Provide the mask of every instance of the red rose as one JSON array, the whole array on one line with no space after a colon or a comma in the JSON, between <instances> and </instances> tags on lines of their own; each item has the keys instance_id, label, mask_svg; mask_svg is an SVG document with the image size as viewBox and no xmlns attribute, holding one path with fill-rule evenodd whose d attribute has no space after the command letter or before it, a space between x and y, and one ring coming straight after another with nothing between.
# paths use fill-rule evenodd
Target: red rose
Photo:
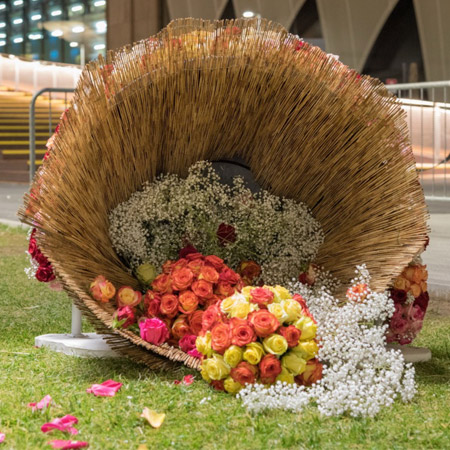
<instances>
[{"instance_id":1,"label":"red rose","mask_svg":"<svg viewBox=\"0 0 450 450\"><path fill-rule=\"evenodd\" d=\"M223 247L227 246L228 244L233 243L236 241L236 232L234 227L230 225L223 223L221 223L218 228L216 233L219 241L219 244Z\"/></svg>"},{"instance_id":2,"label":"red rose","mask_svg":"<svg viewBox=\"0 0 450 450\"><path fill-rule=\"evenodd\" d=\"M231 369L230 374L234 381L238 382L242 385L250 384L254 384L257 378L258 374L258 370L257 366L252 365L245 361L241 361L235 368Z\"/></svg>"},{"instance_id":3,"label":"red rose","mask_svg":"<svg viewBox=\"0 0 450 450\"><path fill-rule=\"evenodd\" d=\"M250 292L250 301L253 303L257 304L261 307L267 307L267 305L273 302L274 294L273 292L266 288L259 287L259 288L252 289Z\"/></svg>"},{"instance_id":4,"label":"red rose","mask_svg":"<svg viewBox=\"0 0 450 450\"><path fill-rule=\"evenodd\" d=\"M306 284L311 286L314 285L317 276L317 272L319 268L318 266L314 264L310 264L306 272L301 273L299 276L299 280L302 284Z\"/></svg>"},{"instance_id":5,"label":"red rose","mask_svg":"<svg viewBox=\"0 0 450 450\"><path fill-rule=\"evenodd\" d=\"M224 260L214 255L210 255L205 257L205 262L209 264L213 267L218 271L220 272L224 265Z\"/></svg>"},{"instance_id":6,"label":"red rose","mask_svg":"<svg viewBox=\"0 0 450 450\"><path fill-rule=\"evenodd\" d=\"M196 348L196 340L197 336L190 334L185 334L179 341L179 345L180 349L186 353Z\"/></svg>"},{"instance_id":7,"label":"red rose","mask_svg":"<svg viewBox=\"0 0 450 450\"><path fill-rule=\"evenodd\" d=\"M205 332L209 330L217 323L222 321L222 314L218 305L216 303L215 305L209 306L204 312L202 318L202 330Z\"/></svg>"},{"instance_id":8,"label":"red rose","mask_svg":"<svg viewBox=\"0 0 450 450\"><path fill-rule=\"evenodd\" d=\"M188 319L186 315L180 315L174 322L172 326L172 332L173 336L177 339L180 339L187 334L192 334L188 323Z\"/></svg>"},{"instance_id":9,"label":"red rose","mask_svg":"<svg viewBox=\"0 0 450 450\"><path fill-rule=\"evenodd\" d=\"M195 253L189 253L186 257L187 260L190 261L199 260L199 259L203 261L204 256L201 253L197 252Z\"/></svg>"},{"instance_id":10,"label":"red rose","mask_svg":"<svg viewBox=\"0 0 450 450\"><path fill-rule=\"evenodd\" d=\"M215 292L219 297L223 299L229 297L233 295L235 291L235 288L228 283L220 280L216 287Z\"/></svg>"},{"instance_id":11,"label":"red rose","mask_svg":"<svg viewBox=\"0 0 450 450\"><path fill-rule=\"evenodd\" d=\"M318 358L307 361L306 370L301 374L295 377L296 383L302 385L306 386L310 386L322 378L323 365L319 362Z\"/></svg>"},{"instance_id":12,"label":"red rose","mask_svg":"<svg viewBox=\"0 0 450 450\"><path fill-rule=\"evenodd\" d=\"M193 283L192 284L191 288L192 290L198 297L203 298L208 298L212 296L213 294L213 288L212 284L204 280L198 280Z\"/></svg>"},{"instance_id":13,"label":"red rose","mask_svg":"<svg viewBox=\"0 0 450 450\"><path fill-rule=\"evenodd\" d=\"M396 303L403 304L406 302L407 298L407 293L405 290L393 289L391 291L391 297L395 304Z\"/></svg>"},{"instance_id":14,"label":"red rose","mask_svg":"<svg viewBox=\"0 0 450 450\"><path fill-rule=\"evenodd\" d=\"M176 316L178 312L178 308L179 304L177 296L176 296L172 294L164 294L161 298L160 310L162 314L166 315L167 317L172 318Z\"/></svg>"},{"instance_id":15,"label":"red rose","mask_svg":"<svg viewBox=\"0 0 450 450\"><path fill-rule=\"evenodd\" d=\"M38 281L43 282L49 282L55 279L55 275L51 266L49 265L45 265L43 266L39 266L39 267L36 272L35 276Z\"/></svg>"},{"instance_id":16,"label":"red rose","mask_svg":"<svg viewBox=\"0 0 450 450\"><path fill-rule=\"evenodd\" d=\"M30 238L28 250L28 252L31 256L34 260L35 258L35 256L38 250L37 244L35 239L34 238Z\"/></svg>"},{"instance_id":17,"label":"red rose","mask_svg":"<svg viewBox=\"0 0 450 450\"><path fill-rule=\"evenodd\" d=\"M211 333L211 346L213 350L221 354L225 352L231 344L231 338L230 329L228 325L224 323L218 323L212 328Z\"/></svg>"},{"instance_id":18,"label":"red rose","mask_svg":"<svg viewBox=\"0 0 450 450\"><path fill-rule=\"evenodd\" d=\"M50 262L49 261L46 257L40 250L41 249L37 248L35 253L34 258L40 266L50 266Z\"/></svg>"},{"instance_id":19,"label":"red rose","mask_svg":"<svg viewBox=\"0 0 450 450\"><path fill-rule=\"evenodd\" d=\"M179 311L185 314L191 314L196 310L198 306L199 300L196 294L189 290L187 290L180 293L178 299L179 303L178 307Z\"/></svg>"},{"instance_id":20,"label":"red rose","mask_svg":"<svg viewBox=\"0 0 450 450\"><path fill-rule=\"evenodd\" d=\"M122 328L126 328L136 322L134 312L132 308L128 306L126 306L118 308L115 314L117 320L120 321L125 319L125 321L121 326Z\"/></svg>"},{"instance_id":21,"label":"red rose","mask_svg":"<svg viewBox=\"0 0 450 450\"><path fill-rule=\"evenodd\" d=\"M260 309L262 310L255 311L250 314L248 318L250 322L253 326L255 330L257 336L263 338L268 336L274 333L280 326L278 319L271 313L265 309Z\"/></svg>"},{"instance_id":22,"label":"red rose","mask_svg":"<svg viewBox=\"0 0 450 450\"><path fill-rule=\"evenodd\" d=\"M301 331L294 326L290 325L286 327L280 327L279 332L286 340L288 344L289 347L293 347L297 346L300 338L301 332Z\"/></svg>"},{"instance_id":23,"label":"red rose","mask_svg":"<svg viewBox=\"0 0 450 450\"><path fill-rule=\"evenodd\" d=\"M204 263L202 259L196 259L189 261L188 264L189 269L192 271L195 277L198 277L200 273L202 266L203 268Z\"/></svg>"},{"instance_id":24,"label":"red rose","mask_svg":"<svg viewBox=\"0 0 450 450\"><path fill-rule=\"evenodd\" d=\"M282 370L280 362L275 355L269 354L263 357L259 363L260 375L261 382L264 384L274 384L276 377L280 374Z\"/></svg>"},{"instance_id":25,"label":"red rose","mask_svg":"<svg viewBox=\"0 0 450 450\"><path fill-rule=\"evenodd\" d=\"M213 284L218 282L219 280L219 274L216 270L216 269L210 266L206 265L205 265L200 269L199 280L203 279L208 282Z\"/></svg>"},{"instance_id":26,"label":"red rose","mask_svg":"<svg viewBox=\"0 0 450 450\"><path fill-rule=\"evenodd\" d=\"M171 279L169 275L165 274L159 274L152 283L152 288L156 291L163 294L166 293L171 292Z\"/></svg>"},{"instance_id":27,"label":"red rose","mask_svg":"<svg viewBox=\"0 0 450 450\"><path fill-rule=\"evenodd\" d=\"M256 341L256 336L254 330L247 320L237 318L233 318L230 320L231 336L231 343L238 346L242 347L252 342Z\"/></svg>"},{"instance_id":28,"label":"red rose","mask_svg":"<svg viewBox=\"0 0 450 450\"><path fill-rule=\"evenodd\" d=\"M197 310L188 316L189 325L194 335L199 335L202 329L202 320L204 312L205 311L199 310Z\"/></svg>"},{"instance_id":29,"label":"red rose","mask_svg":"<svg viewBox=\"0 0 450 450\"><path fill-rule=\"evenodd\" d=\"M214 389L221 391L225 391L224 384L224 380L212 380L210 384L214 387Z\"/></svg>"},{"instance_id":30,"label":"red rose","mask_svg":"<svg viewBox=\"0 0 450 450\"><path fill-rule=\"evenodd\" d=\"M255 261L249 260L247 261L243 261L241 262L237 271L240 275L241 277L246 279L247 280L251 283L254 279L258 278L261 274L261 268Z\"/></svg>"},{"instance_id":31,"label":"red rose","mask_svg":"<svg viewBox=\"0 0 450 450\"><path fill-rule=\"evenodd\" d=\"M179 258L186 258L186 256L192 253L198 253L197 249L193 246L189 244L189 245L186 246L179 251Z\"/></svg>"},{"instance_id":32,"label":"red rose","mask_svg":"<svg viewBox=\"0 0 450 450\"><path fill-rule=\"evenodd\" d=\"M414 304L414 305L418 305L423 311L424 313L426 312L429 301L429 296L428 292L422 292L419 297L416 298Z\"/></svg>"},{"instance_id":33,"label":"red rose","mask_svg":"<svg viewBox=\"0 0 450 450\"><path fill-rule=\"evenodd\" d=\"M240 277L238 274L228 267L224 268L226 269L223 269L219 276L220 281L231 284L236 284L240 281Z\"/></svg>"},{"instance_id":34,"label":"red rose","mask_svg":"<svg viewBox=\"0 0 450 450\"><path fill-rule=\"evenodd\" d=\"M145 305L147 309L147 313L149 317L157 317L160 315L161 311L160 312L161 299L159 295L154 293L153 291L149 290L146 294L144 300L144 305Z\"/></svg>"},{"instance_id":35,"label":"red rose","mask_svg":"<svg viewBox=\"0 0 450 450\"><path fill-rule=\"evenodd\" d=\"M192 272L189 268L185 267L172 272L172 287L179 291L189 288L194 278L194 274Z\"/></svg>"}]
</instances>

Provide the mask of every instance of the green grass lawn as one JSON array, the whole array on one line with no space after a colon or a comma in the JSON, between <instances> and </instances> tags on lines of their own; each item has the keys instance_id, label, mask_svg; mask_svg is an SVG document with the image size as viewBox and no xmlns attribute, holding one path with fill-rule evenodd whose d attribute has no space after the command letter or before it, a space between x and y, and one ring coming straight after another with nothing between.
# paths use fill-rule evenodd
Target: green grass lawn
<instances>
[{"instance_id":1,"label":"green grass lawn","mask_svg":"<svg viewBox=\"0 0 450 450\"><path fill-rule=\"evenodd\" d=\"M51 439L68 438L58 431L46 436L39 430L43 423L66 414L75 415L79 419L77 439L88 441L91 449L136 449L142 443L149 449L304 449L334 449L339 448L362 449L414 449L429 448L450 449L450 318L428 314L417 345L428 346L434 355L431 363L416 364L419 393L411 404L397 403L373 419L322 418L313 407L301 414L274 411L254 416L244 410L239 401L227 394L215 392L197 375L194 384L188 387L174 385L173 381L192 371L181 367L176 373L155 372L125 359L84 359L71 357L34 347L34 337L41 334L69 332L71 305L65 293L56 293L36 281L28 279L23 270L27 263L26 248L26 231L0 226L0 432L6 433L6 438L0 449L30 449L51 448L45 443ZM86 387L110 378L122 382L124 386L114 398L99 398L86 394ZM166 414L166 419L160 429L153 429L139 416L145 406ZM48 411L32 413L26 403L39 400L49 393L57 404Z\"/></svg>"}]
</instances>

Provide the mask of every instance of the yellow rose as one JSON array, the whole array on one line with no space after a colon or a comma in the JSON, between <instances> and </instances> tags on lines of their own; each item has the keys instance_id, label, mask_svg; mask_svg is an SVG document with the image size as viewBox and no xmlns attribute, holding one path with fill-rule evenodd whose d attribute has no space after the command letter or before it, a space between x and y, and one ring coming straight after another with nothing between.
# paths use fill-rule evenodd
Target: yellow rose
<instances>
[{"instance_id":1,"label":"yellow rose","mask_svg":"<svg viewBox=\"0 0 450 450\"><path fill-rule=\"evenodd\" d=\"M204 367L204 364L206 360L204 360L201 367L201 375L204 380L208 383L212 382L211 381L211 379L207 373Z\"/></svg>"},{"instance_id":2,"label":"yellow rose","mask_svg":"<svg viewBox=\"0 0 450 450\"><path fill-rule=\"evenodd\" d=\"M315 338L317 330L317 325L309 316L303 316L295 322L294 326L301 331L300 339L301 341L308 340Z\"/></svg>"},{"instance_id":3,"label":"yellow rose","mask_svg":"<svg viewBox=\"0 0 450 450\"><path fill-rule=\"evenodd\" d=\"M220 307L222 312L228 315L235 306L239 304L244 304L249 302L246 299L243 295L239 293L235 293L234 295L225 299L221 302Z\"/></svg>"},{"instance_id":4,"label":"yellow rose","mask_svg":"<svg viewBox=\"0 0 450 450\"><path fill-rule=\"evenodd\" d=\"M317 344L314 340L311 340L307 341L303 341L299 343L296 347L292 348L292 351L307 361L314 358L317 355L319 348Z\"/></svg>"},{"instance_id":5,"label":"yellow rose","mask_svg":"<svg viewBox=\"0 0 450 450\"><path fill-rule=\"evenodd\" d=\"M288 316L283 307L282 304L278 303L272 303L267 306L269 313L270 312L277 318L281 325L282 324L286 321L286 320Z\"/></svg>"},{"instance_id":6,"label":"yellow rose","mask_svg":"<svg viewBox=\"0 0 450 450\"><path fill-rule=\"evenodd\" d=\"M237 394L243 387L242 385L234 380L230 377L228 377L224 382L224 387L226 391L232 394Z\"/></svg>"},{"instance_id":7,"label":"yellow rose","mask_svg":"<svg viewBox=\"0 0 450 450\"><path fill-rule=\"evenodd\" d=\"M208 377L212 380L220 380L226 378L230 372L230 368L225 362L222 356L214 352L212 358L208 358L203 361L202 365Z\"/></svg>"},{"instance_id":8,"label":"yellow rose","mask_svg":"<svg viewBox=\"0 0 450 450\"><path fill-rule=\"evenodd\" d=\"M287 355L283 356L281 361L282 367L286 369L295 376L296 376L304 372L306 367L306 360L302 358L299 354L291 351Z\"/></svg>"},{"instance_id":9,"label":"yellow rose","mask_svg":"<svg viewBox=\"0 0 450 450\"><path fill-rule=\"evenodd\" d=\"M265 354L262 344L258 342L253 342L249 344L247 344L247 345L244 352L243 353L243 359L253 365L257 365Z\"/></svg>"},{"instance_id":10,"label":"yellow rose","mask_svg":"<svg viewBox=\"0 0 450 450\"><path fill-rule=\"evenodd\" d=\"M243 303L237 303L232 306L230 313L230 317L236 317L242 319L247 319L247 317L251 310L250 304L247 302Z\"/></svg>"},{"instance_id":11,"label":"yellow rose","mask_svg":"<svg viewBox=\"0 0 450 450\"><path fill-rule=\"evenodd\" d=\"M302 309L300 304L296 301L292 299L288 299L286 300L282 300L280 303L282 306L288 317L287 316L286 322L293 322L299 318L302 314Z\"/></svg>"},{"instance_id":12,"label":"yellow rose","mask_svg":"<svg viewBox=\"0 0 450 450\"><path fill-rule=\"evenodd\" d=\"M246 286L242 289L241 294L247 299L245 300L250 301L250 293L253 288L254 290L254 287L252 286Z\"/></svg>"},{"instance_id":13,"label":"yellow rose","mask_svg":"<svg viewBox=\"0 0 450 450\"><path fill-rule=\"evenodd\" d=\"M210 331L206 331L208 332L203 336L197 336L196 341L196 347L199 352L204 355L208 357L212 356L213 350L212 352L211 341L211 335Z\"/></svg>"},{"instance_id":14,"label":"yellow rose","mask_svg":"<svg viewBox=\"0 0 450 450\"><path fill-rule=\"evenodd\" d=\"M288 348L288 344L286 340L283 336L277 334L273 334L263 339L263 346L266 352L270 353L274 355L281 355L286 352Z\"/></svg>"},{"instance_id":15,"label":"yellow rose","mask_svg":"<svg viewBox=\"0 0 450 450\"><path fill-rule=\"evenodd\" d=\"M136 270L136 275L138 279L142 284L147 285L151 284L151 282L156 278L157 272L156 274L156 269L152 264L148 263L144 263L139 266Z\"/></svg>"},{"instance_id":16,"label":"yellow rose","mask_svg":"<svg viewBox=\"0 0 450 450\"><path fill-rule=\"evenodd\" d=\"M285 288L281 286L277 285L274 289L276 296L281 300L285 300L293 298L289 291Z\"/></svg>"},{"instance_id":17,"label":"yellow rose","mask_svg":"<svg viewBox=\"0 0 450 450\"><path fill-rule=\"evenodd\" d=\"M285 382L288 384L292 384L295 382L294 377L295 376L286 369L287 368L282 367L282 369L281 373L277 376L276 381Z\"/></svg>"},{"instance_id":18,"label":"yellow rose","mask_svg":"<svg viewBox=\"0 0 450 450\"><path fill-rule=\"evenodd\" d=\"M233 368L237 366L242 359L243 355L243 349L236 345L232 345L225 351L224 356L224 360L229 366Z\"/></svg>"},{"instance_id":19,"label":"yellow rose","mask_svg":"<svg viewBox=\"0 0 450 450\"><path fill-rule=\"evenodd\" d=\"M107 281L105 283L101 284L101 287L100 287L102 295L104 298L111 299L114 295L116 291L115 287L114 286L111 282Z\"/></svg>"}]
</instances>

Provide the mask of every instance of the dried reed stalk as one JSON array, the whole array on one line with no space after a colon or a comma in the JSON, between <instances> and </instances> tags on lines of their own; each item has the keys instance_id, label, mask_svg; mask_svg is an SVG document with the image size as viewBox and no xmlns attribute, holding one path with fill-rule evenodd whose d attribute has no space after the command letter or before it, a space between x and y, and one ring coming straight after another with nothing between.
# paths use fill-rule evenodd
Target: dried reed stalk
<instances>
[{"instance_id":1,"label":"dried reed stalk","mask_svg":"<svg viewBox=\"0 0 450 450\"><path fill-rule=\"evenodd\" d=\"M181 19L173 22L156 36L108 54L107 58L92 62L83 70L67 120L62 123L52 155L41 170L32 187L39 194L36 199L27 195L20 213L22 220L38 228L38 241L78 301L92 315L99 328L110 327L111 310L90 300L86 294L88 283L101 273L117 285L139 286L113 250L108 234L108 212L124 201L146 181L161 173L186 174L188 166L199 160L218 160L239 157L248 164L260 185L273 193L305 202L323 226L326 236L317 261L346 283L353 275L356 264L366 263L372 275L373 288L382 291L424 245L427 234L427 214L423 193L418 181L404 113L397 101L379 81L356 73L315 47L302 43L278 24L256 19L212 22L194 19ZM115 337L150 348L125 332L116 332Z\"/></svg>"}]
</instances>

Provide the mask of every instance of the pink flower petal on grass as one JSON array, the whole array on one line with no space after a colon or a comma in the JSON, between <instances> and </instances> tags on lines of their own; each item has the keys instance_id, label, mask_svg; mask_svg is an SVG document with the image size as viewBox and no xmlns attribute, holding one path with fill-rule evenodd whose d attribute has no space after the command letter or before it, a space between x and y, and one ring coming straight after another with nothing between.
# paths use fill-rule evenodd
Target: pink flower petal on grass
<instances>
[{"instance_id":1,"label":"pink flower petal on grass","mask_svg":"<svg viewBox=\"0 0 450 450\"><path fill-rule=\"evenodd\" d=\"M52 400L51 396L50 395L46 395L38 402L34 402L28 403L28 407L31 407L33 412L37 410L40 410L46 408L51 404Z\"/></svg>"},{"instance_id":2,"label":"pink flower petal on grass","mask_svg":"<svg viewBox=\"0 0 450 450\"><path fill-rule=\"evenodd\" d=\"M2 443L5 439L6 435L4 433L0 433L0 443Z\"/></svg>"},{"instance_id":3,"label":"pink flower petal on grass","mask_svg":"<svg viewBox=\"0 0 450 450\"><path fill-rule=\"evenodd\" d=\"M183 384L187 386L191 385L194 381L194 376L192 375L186 375L183 379Z\"/></svg>"},{"instance_id":4,"label":"pink flower petal on grass","mask_svg":"<svg viewBox=\"0 0 450 450\"><path fill-rule=\"evenodd\" d=\"M88 443L83 441L65 440L53 440L48 442L48 444L52 446L55 449L64 449L62 450L76 449L88 447Z\"/></svg>"},{"instance_id":5,"label":"pink flower petal on grass","mask_svg":"<svg viewBox=\"0 0 450 450\"><path fill-rule=\"evenodd\" d=\"M72 426L78 423L78 420L75 416L67 415L61 418L57 418L48 423L46 423L41 427L41 431L45 433L49 432L55 429L65 432L68 432L73 435L78 433L77 429Z\"/></svg>"},{"instance_id":6,"label":"pink flower petal on grass","mask_svg":"<svg viewBox=\"0 0 450 450\"><path fill-rule=\"evenodd\" d=\"M87 393L91 393L97 396L107 396L111 397L115 395L120 388L121 388L123 384L119 382L112 380L108 380L100 384L94 384L86 390Z\"/></svg>"},{"instance_id":7,"label":"pink flower petal on grass","mask_svg":"<svg viewBox=\"0 0 450 450\"><path fill-rule=\"evenodd\" d=\"M176 385L182 384L181 383L181 381L179 380L174 380L173 384L174 383Z\"/></svg>"}]
</instances>

